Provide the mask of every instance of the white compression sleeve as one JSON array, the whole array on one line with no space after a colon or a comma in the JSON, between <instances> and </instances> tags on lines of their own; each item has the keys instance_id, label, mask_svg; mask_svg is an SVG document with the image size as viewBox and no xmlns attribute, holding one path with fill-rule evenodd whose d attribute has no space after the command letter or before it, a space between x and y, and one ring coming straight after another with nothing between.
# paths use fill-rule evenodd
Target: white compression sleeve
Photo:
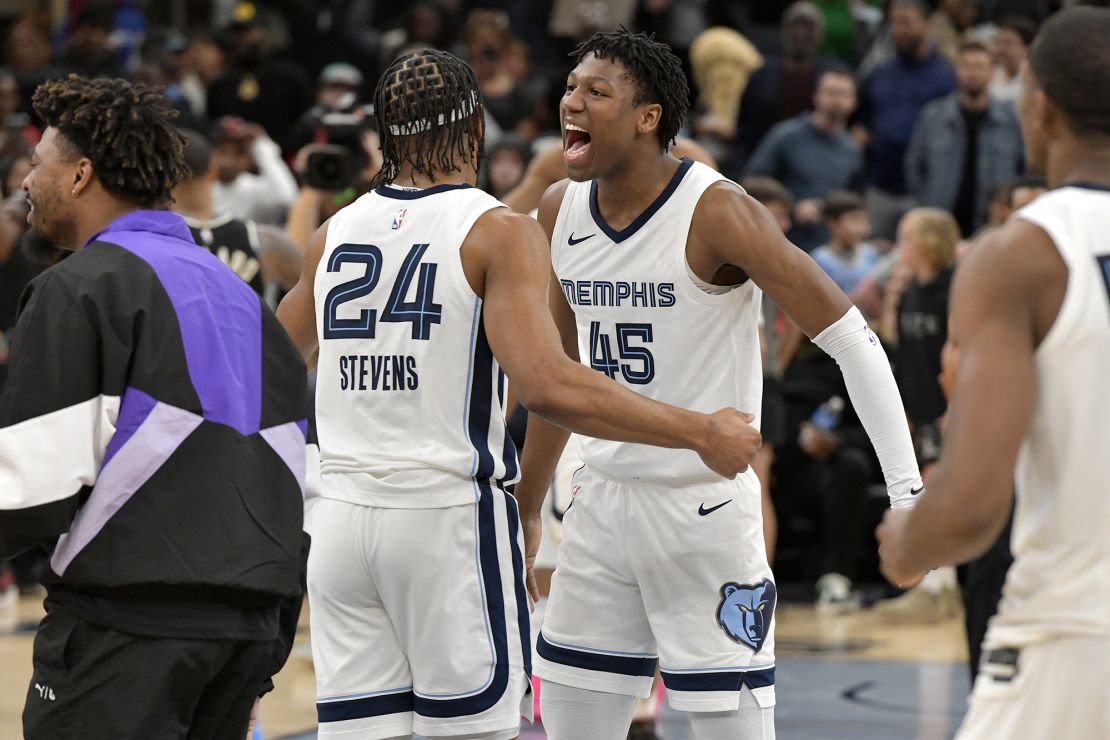
<instances>
[{"instance_id":1,"label":"white compression sleeve","mask_svg":"<svg viewBox=\"0 0 1110 740\"><path fill-rule=\"evenodd\" d=\"M812 340L836 361L842 373L852 404L874 447L881 465L892 508L909 508L915 500L911 491L919 491L922 486L921 479L910 437L907 419L894 377L884 350L857 308L852 307L846 314Z\"/></svg>"}]
</instances>

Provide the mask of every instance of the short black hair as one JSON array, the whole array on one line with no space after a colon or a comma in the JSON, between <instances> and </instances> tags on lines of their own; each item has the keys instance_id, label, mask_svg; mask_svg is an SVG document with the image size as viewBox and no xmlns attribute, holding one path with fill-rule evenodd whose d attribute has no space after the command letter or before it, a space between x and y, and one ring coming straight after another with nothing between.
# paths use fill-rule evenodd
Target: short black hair
<instances>
[{"instance_id":1,"label":"short black hair","mask_svg":"<svg viewBox=\"0 0 1110 740\"><path fill-rule=\"evenodd\" d=\"M618 62L624 66L636 88L635 106L647 102L661 105L662 112L656 134L662 148L667 151L674 142L686 119L689 106L689 86L680 60L666 43L655 41L654 35L632 32L622 26L618 31L596 33L577 47L571 55L578 64L591 53L597 58Z\"/></svg>"},{"instance_id":2,"label":"short black hair","mask_svg":"<svg viewBox=\"0 0 1110 740\"><path fill-rule=\"evenodd\" d=\"M1029 64L1034 76L1046 95L1064 114L1077 134L1084 135L1110 136L1110 96L1106 95L1110 80L1110 8L1077 7L1061 11L1046 21L1035 41L1029 59Z\"/></svg>"},{"instance_id":3,"label":"short black hair","mask_svg":"<svg viewBox=\"0 0 1110 740\"><path fill-rule=\"evenodd\" d=\"M825 219L836 220L848 213L867 209L863 199L857 192L840 190L830 192L825 199L822 212Z\"/></svg>"},{"instance_id":4,"label":"short black hair","mask_svg":"<svg viewBox=\"0 0 1110 740\"><path fill-rule=\"evenodd\" d=\"M891 0L888 12L900 7L906 7L911 8L917 11L923 19L928 19L931 12L928 4L925 3L924 0Z\"/></svg>"},{"instance_id":5,"label":"short black hair","mask_svg":"<svg viewBox=\"0 0 1110 740\"><path fill-rule=\"evenodd\" d=\"M86 79L72 73L67 79L42 82L33 95L34 109L46 126L57 128L75 158L86 157L91 161L97 177L106 191L120 198L132 201L143 207L161 207L171 202L173 188L188 175L182 156L184 139L172 123L177 112L170 107L160 91L144 85L134 85L122 79Z\"/></svg>"},{"instance_id":6,"label":"short black hair","mask_svg":"<svg viewBox=\"0 0 1110 740\"><path fill-rule=\"evenodd\" d=\"M1013 32L1020 37L1025 46L1030 46L1033 42L1037 33L1037 24L1028 18L1017 16L1008 16L997 22L997 30L1008 30Z\"/></svg>"},{"instance_id":7,"label":"short black hair","mask_svg":"<svg viewBox=\"0 0 1110 740\"><path fill-rule=\"evenodd\" d=\"M211 167L212 149L210 142L198 131L191 129L180 129L185 141L183 152L183 160L188 171L186 180L196 180L205 177Z\"/></svg>"},{"instance_id":8,"label":"short black hair","mask_svg":"<svg viewBox=\"0 0 1110 740\"><path fill-rule=\"evenodd\" d=\"M855 73L850 66L837 60L833 60L823 67L817 75L817 83L819 84L824 77L828 75L842 76L852 78L855 82Z\"/></svg>"},{"instance_id":9,"label":"short black hair","mask_svg":"<svg viewBox=\"0 0 1110 740\"><path fill-rule=\"evenodd\" d=\"M750 176L745 178L739 183L748 195L763 205L768 206L773 203L781 203L792 210L794 203L794 198L790 192L782 183L775 179L767 176Z\"/></svg>"},{"instance_id":10,"label":"short black hair","mask_svg":"<svg viewBox=\"0 0 1110 740\"><path fill-rule=\"evenodd\" d=\"M378 82L374 96L374 107L383 158L382 167L371 183L372 187L393 182L404 164L409 163L415 172L426 174L434 181L436 172L462 171L461 159L472 157L477 164L484 157L484 105L474 72L464 61L449 53L431 49L424 49L397 58L387 69Z\"/></svg>"}]
</instances>

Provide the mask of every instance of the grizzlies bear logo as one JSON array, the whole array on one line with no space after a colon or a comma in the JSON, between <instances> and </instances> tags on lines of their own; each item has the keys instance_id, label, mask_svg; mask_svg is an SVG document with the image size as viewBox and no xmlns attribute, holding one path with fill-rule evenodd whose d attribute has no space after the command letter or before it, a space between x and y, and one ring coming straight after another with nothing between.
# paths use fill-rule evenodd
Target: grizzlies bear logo
<instances>
[{"instance_id":1,"label":"grizzlies bear logo","mask_svg":"<svg viewBox=\"0 0 1110 740\"><path fill-rule=\"evenodd\" d=\"M776 586L768 579L763 579L760 583L753 585L729 582L723 585L720 590L722 599L717 611L717 622L729 638L738 643L748 646L756 653L760 651L766 638L776 603Z\"/></svg>"}]
</instances>

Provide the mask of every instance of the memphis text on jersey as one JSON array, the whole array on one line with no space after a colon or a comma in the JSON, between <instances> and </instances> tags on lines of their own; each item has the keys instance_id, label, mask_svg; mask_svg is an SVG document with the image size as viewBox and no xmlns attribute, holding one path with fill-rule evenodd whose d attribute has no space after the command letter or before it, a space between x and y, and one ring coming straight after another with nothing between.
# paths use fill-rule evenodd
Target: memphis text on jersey
<instances>
[{"instance_id":1,"label":"memphis text on jersey","mask_svg":"<svg viewBox=\"0 0 1110 740\"><path fill-rule=\"evenodd\" d=\"M675 283L638 282L579 280L560 279L560 283L569 305L595 306L669 308L675 305Z\"/></svg>"}]
</instances>

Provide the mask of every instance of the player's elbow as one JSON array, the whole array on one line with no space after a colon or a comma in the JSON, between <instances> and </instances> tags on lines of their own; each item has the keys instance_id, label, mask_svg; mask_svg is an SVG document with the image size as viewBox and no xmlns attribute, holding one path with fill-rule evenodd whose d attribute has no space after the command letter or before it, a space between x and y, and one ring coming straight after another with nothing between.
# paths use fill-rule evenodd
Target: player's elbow
<instances>
[{"instance_id":1,"label":"player's elbow","mask_svg":"<svg viewBox=\"0 0 1110 740\"><path fill-rule=\"evenodd\" d=\"M531 383L526 386L517 386L519 402L530 412L544 418L548 418L553 415L557 415L560 408L558 395L553 389L546 387L541 383Z\"/></svg>"},{"instance_id":2,"label":"player's elbow","mask_svg":"<svg viewBox=\"0 0 1110 740\"><path fill-rule=\"evenodd\" d=\"M529 412L555 422L567 409L574 396L571 386L573 382L572 371L582 369L580 365L567 358L557 358L538 363L526 379L516 384L519 401Z\"/></svg>"}]
</instances>

